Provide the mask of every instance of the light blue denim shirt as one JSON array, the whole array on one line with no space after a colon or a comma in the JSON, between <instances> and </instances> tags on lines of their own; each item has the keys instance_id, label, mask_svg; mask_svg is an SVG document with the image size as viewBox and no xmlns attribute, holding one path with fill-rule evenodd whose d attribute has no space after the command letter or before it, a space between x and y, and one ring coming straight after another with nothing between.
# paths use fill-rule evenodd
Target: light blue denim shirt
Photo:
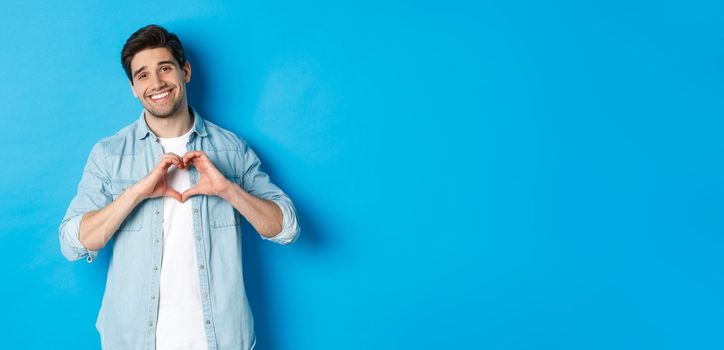
<instances>
[{"instance_id":1,"label":"light blue denim shirt","mask_svg":"<svg viewBox=\"0 0 724 350\"><path fill-rule=\"evenodd\" d=\"M111 253L104 296L96 324L104 349L154 349L159 295L160 270L163 245L163 198L159 197L142 201L127 217L101 253ZM192 218L205 328L209 349L252 349L255 344L253 319L245 291L241 263L242 243L240 226L241 216L230 203L216 196L199 195L192 197ZM60 247L63 254L70 262L84 258L91 263L99 252L86 249L79 241L79 226L83 214L105 207L154 168L163 156L163 149L156 136L148 127L142 112L140 118L114 135L100 140L92 149L75 196L72 200L59 228ZM255 196L273 201L281 208L283 215L282 231L277 236L265 239L282 244L292 243L300 233L295 208L288 196L269 180L269 176L260 169L260 160L244 140L212 123L204 120L193 109L194 125L187 144L187 150L202 150L225 176ZM189 167L192 187L200 176L194 167Z\"/></svg>"}]
</instances>

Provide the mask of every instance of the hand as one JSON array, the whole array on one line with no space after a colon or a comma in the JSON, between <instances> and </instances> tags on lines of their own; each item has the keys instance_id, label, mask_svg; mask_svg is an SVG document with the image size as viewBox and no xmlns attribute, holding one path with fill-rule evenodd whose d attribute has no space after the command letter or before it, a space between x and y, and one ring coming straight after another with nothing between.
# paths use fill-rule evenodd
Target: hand
<instances>
[{"instance_id":1,"label":"hand","mask_svg":"<svg viewBox=\"0 0 724 350\"><path fill-rule=\"evenodd\" d=\"M222 196L233 184L216 168L203 151L190 151L183 156L182 162L184 167L193 164L198 171L200 176L196 185L188 189L181 194L181 201L184 202L192 196L201 194L206 195Z\"/></svg>"},{"instance_id":2,"label":"hand","mask_svg":"<svg viewBox=\"0 0 724 350\"><path fill-rule=\"evenodd\" d=\"M182 196L179 192L167 185L166 176L169 166L174 165L179 168L185 168L182 158L173 153L166 153L163 156L157 166L149 173L135 184L134 188L140 196L141 200L148 198L154 198L162 196L174 197L179 202L183 201Z\"/></svg>"}]
</instances>

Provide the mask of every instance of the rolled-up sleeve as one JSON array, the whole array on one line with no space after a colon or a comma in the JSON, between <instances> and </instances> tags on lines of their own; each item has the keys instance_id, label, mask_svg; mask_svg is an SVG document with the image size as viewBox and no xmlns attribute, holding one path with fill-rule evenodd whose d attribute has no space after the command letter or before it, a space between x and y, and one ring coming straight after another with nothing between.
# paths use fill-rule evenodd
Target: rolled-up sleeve
<instances>
[{"instance_id":1,"label":"rolled-up sleeve","mask_svg":"<svg viewBox=\"0 0 724 350\"><path fill-rule=\"evenodd\" d=\"M296 210L291 200L279 187L272 183L268 175L260 169L261 164L260 160L256 154L248 145L244 140L239 140L241 144L242 154L242 164L244 164L243 179L243 186L246 191L255 196L272 201L278 205L283 215L282 226L282 230L276 235L272 237L268 237L260 235L263 239L282 244L288 244L294 242L300 233L300 229L297 218Z\"/></svg>"},{"instance_id":2,"label":"rolled-up sleeve","mask_svg":"<svg viewBox=\"0 0 724 350\"><path fill-rule=\"evenodd\" d=\"M88 158L76 195L72 200L59 227L59 236L61 252L68 261L75 261L84 257L88 262L92 262L99 252L86 249L79 240L80 224L82 218L85 213L103 208L113 201L109 191L109 178L104 165L105 160L102 140L94 146Z\"/></svg>"}]
</instances>

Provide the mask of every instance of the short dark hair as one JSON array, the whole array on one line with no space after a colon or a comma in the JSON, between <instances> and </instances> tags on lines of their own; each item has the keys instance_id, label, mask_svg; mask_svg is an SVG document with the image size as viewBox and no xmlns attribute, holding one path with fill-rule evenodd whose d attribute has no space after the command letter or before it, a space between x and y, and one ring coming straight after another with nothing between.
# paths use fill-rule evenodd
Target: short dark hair
<instances>
[{"instance_id":1,"label":"short dark hair","mask_svg":"<svg viewBox=\"0 0 724 350\"><path fill-rule=\"evenodd\" d=\"M133 83L131 68L131 62L134 56L139 52L143 50L163 47L168 49L181 67L185 65L186 59L182 43L176 34L168 32L164 27L153 24L141 28L135 32L128 38L121 51L121 62L124 69L129 80Z\"/></svg>"}]
</instances>

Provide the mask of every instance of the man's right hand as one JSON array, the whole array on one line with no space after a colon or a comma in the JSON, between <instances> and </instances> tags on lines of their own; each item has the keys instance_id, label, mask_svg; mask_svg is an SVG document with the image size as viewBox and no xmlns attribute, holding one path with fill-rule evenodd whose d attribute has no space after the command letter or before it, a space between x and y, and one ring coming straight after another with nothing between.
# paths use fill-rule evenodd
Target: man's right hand
<instances>
[{"instance_id":1,"label":"man's right hand","mask_svg":"<svg viewBox=\"0 0 724 350\"><path fill-rule=\"evenodd\" d=\"M85 213L81 219L79 230L79 239L82 245L90 250L97 251L104 247L133 209L142 201L148 198L154 198L162 196L172 197L181 203L182 199L181 194L169 186L166 181L166 175L170 166L174 165L179 168L185 168L181 157L172 153L166 153L153 170L104 208Z\"/></svg>"},{"instance_id":2,"label":"man's right hand","mask_svg":"<svg viewBox=\"0 0 724 350\"><path fill-rule=\"evenodd\" d=\"M133 187L140 197L141 200L149 198L154 198L162 196L167 196L175 198L177 201L182 202L182 197L180 193L167 185L166 175L170 166L173 165L179 168L183 169L184 167L183 161L181 157L173 153L166 153L155 168L143 178L136 183Z\"/></svg>"}]
</instances>

